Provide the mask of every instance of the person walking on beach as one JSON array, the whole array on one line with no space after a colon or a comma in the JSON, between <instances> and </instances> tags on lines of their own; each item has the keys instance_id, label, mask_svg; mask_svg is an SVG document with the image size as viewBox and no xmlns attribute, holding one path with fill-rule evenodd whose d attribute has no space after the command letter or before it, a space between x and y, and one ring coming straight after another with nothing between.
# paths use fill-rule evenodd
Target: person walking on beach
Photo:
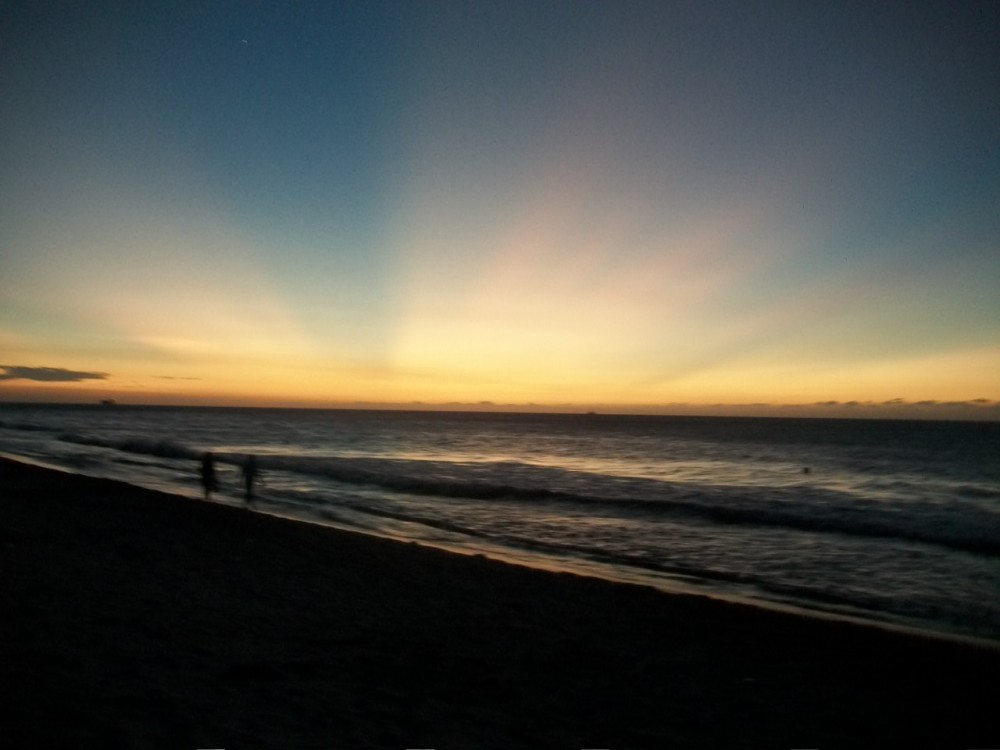
<instances>
[{"instance_id":1,"label":"person walking on beach","mask_svg":"<svg viewBox=\"0 0 1000 750\"><path fill-rule=\"evenodd\" d=\"M202 455L200 470L201 480L204 492L205 500L210 500L212 491L216 490L218 485L215 471L214 458L211 452L206 452Z\"/></svg>"},{"instance_id":2,"label":"person walking on beach","mask_svg":"<svg viewBox=\"0 0 1000 750\"><path fill-rule=\"evenodd\" d=\"M254 455L248 455L245 460L242 469L242 477L244 482L245 494L245 504L247 508L252 508L254 500L253 495L254 483L259 474L256 459Z\"/></svg>"}]
</instances>

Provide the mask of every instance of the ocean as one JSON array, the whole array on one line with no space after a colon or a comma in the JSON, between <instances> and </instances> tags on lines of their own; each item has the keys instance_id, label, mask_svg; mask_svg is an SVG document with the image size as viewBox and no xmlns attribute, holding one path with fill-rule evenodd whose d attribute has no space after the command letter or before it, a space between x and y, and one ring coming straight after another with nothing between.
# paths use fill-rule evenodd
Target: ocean
<instances>
[{"instance_id":1,"label":"ocean","mask_svg":"<svg viewBox=\"0 0 1000 750\"><path fill-rule=\"evenodd\" d=\"M778 607L1000 641L1000 423L541 414L50 405L0 404L0 452L10 457L200 498L199 458L206 450L214 453L221 486L211 501L232 505L243 504L239 467L247 454L256 456L262 475L256 511L551 569Z\"/></svg>"}]
</instances>

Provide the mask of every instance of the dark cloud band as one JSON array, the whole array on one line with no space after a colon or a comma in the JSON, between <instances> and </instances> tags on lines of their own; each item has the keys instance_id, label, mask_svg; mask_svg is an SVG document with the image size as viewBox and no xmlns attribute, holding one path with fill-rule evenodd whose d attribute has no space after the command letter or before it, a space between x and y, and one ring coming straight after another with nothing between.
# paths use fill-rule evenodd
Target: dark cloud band
<instances>
[{"instance_id":1,"label":"dark cloud band","mask_svg":"<svg viewBox=\"0 0 1000 750\"><path fill-rule=\"evenodd\" d=\"M75 382L87 380L102 380L108 378L108 373L98 372L74 371L63 368L12 366L0 366L0 380L30 380L42 382Z\"/></svg>"}]
</instances>

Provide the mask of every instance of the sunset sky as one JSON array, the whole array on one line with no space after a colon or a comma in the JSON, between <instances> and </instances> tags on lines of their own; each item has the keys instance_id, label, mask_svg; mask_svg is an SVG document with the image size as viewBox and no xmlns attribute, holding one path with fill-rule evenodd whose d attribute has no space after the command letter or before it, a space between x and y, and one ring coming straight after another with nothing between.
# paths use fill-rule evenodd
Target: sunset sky
<instances>
[{"instance_id":1,"label":"sunset sky","mask_svg":"<svg viewBox=\"0 0 1000 750\"><path fill-rule=\"evenodd\" d=\"M478 2L3 3L0 12L0 399L287 405L491 403L506 408L570 408L707 413L848 413L855 401L869 414L1000 414L1000 3L741 2Z\"/></svg>"}]
</instances>

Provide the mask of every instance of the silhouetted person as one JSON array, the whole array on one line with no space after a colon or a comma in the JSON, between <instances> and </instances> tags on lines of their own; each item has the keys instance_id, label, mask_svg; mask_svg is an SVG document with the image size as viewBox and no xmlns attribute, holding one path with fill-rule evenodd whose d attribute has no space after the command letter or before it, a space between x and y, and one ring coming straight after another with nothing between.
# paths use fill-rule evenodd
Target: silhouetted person
<instances>
[{"instance_id":1,"label":"silhouetted person","mask_svg":"<svg viewBox=\"0 0 1000 750\"><path fill-rule=\"evenodd\" d=\"M254 483L259 475L256 459L254 455L248 455L245 460L242 469L242 475L244 483L245 493L245 503L248 508L252 507L254 500L253 495Z\"/></svg>"},{"instance_id":2,"label":"silhouetted person","mask_svg":"<svg viewBox=\"0 0 1000 750\"><path fill-rule=\"evenodd\" d=\"M212 491L216 490L218 486L214 463L214 458L211 452L206 452L202 455L200 470L202 484L204 491L204 495L206 500L210 499Z\"/></svg>"}]
</instances>

